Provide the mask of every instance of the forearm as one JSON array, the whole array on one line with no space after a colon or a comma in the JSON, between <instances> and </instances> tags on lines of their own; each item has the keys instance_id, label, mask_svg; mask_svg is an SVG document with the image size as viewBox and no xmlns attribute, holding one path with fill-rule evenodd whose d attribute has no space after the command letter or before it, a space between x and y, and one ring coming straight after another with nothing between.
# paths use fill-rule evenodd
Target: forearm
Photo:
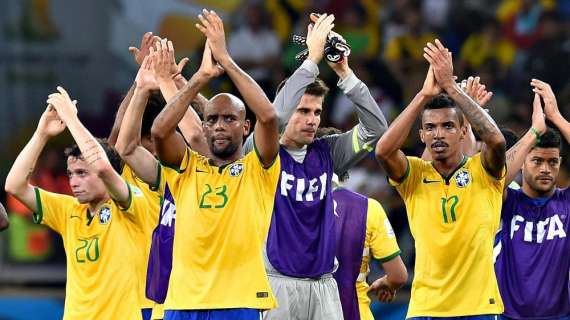
<instances>
[{"instance_id":1,"label":"forearm","mask_svg":"<svg viewBox=\"0 0 570 320\"><path fill-rule=\"evenodd\" d=\"M207 79L200 74L196 73L184 87L177 92L177 93L157 117L154 122L152 128L152 134L154 138L156 138L158 143L175 134L178 124L184 116L190 103L196 96L202 87L207 83Z\"/></svg>"},{"instance_id":2,"label":"forearm","mask_svg":"<svg viewBox=\"0 0 570 320\"><path fill-rule=\"evenodd\" d=\"M208 157L210 155L209 148L207 143L203 132L201 120L195 110L191 107L188 107L185 115L181 121L178 126L182 134L187 142L190 146L190 148L200 154Z\"/></svg>"},{"instance_id":3,"label":"forearm","mask_svg":"<svg viewBox=\"0 0 570 320\"><path fill-rule=\"evenodd\" d=\"M530 129L521 139L506 152L507 173L506 177L505 186L506 187L515 179L523 165L526 156L536 144L536 139L534 135Z\"/></svg>"},{"instance_id":4,"label":"forearm","mask_svg":"<svg viewBox=\"0 0 570 320\"><path fill-rule=\"evenodd\" d=\"M352 73L338 84L339 86L350 100L354 103L359 123L357 128L358 132L358 140L361 145L368 144L376 142L387 129L387 121L378 105L372 96L367 86L354 75L354 73Z\"/></svg>"},{"instance_id":5,"label":"forearm","mask_svg":"<svg viewBox=\"0 0 570 320\"><path fill-rule=\"evenodd\" d=\"M567 142L568 143L570 143L570 122L568 122L560 113L556 116L549 120L556 126Z\"/></svg>"},{"instance_id":6,"label":"forearm","mask_svg":"<svg viewBox=\"0 0 570 320\"><path fill-rule=\"evenodd\" d=\"M462 111L469 122L472 128L479 136L484 143L491 146L497 144L495 143L503 137L500 131L492 117L461 89L455 82L454 85L445 89L451 99L455 101L457 105Z\"/></svg>"},{"instance_id":7,"label":"forearm","mask_svg":"<svg viewBox=\"0 0 570 320\"><path fill-rule=\"evenodd\" d=\"M208 99L201 94L199 93L196 97L191 103L192 108L199 114L203 114L204 112L204 110L208 102Z\"/></svg>"},{"instance_id":8,"label":"forearm","mask_svg":"<svg viewBox=\"0 0 570 320\"><path fill-rule=\"evenodd\" d=\"M311 60L307 59L303 63L291 76L285 83L282 89L277 94L273 103L274 107L276 110L279 121L279 130L282 132L296 108L304 93L307 86L315 81L319 73L318 66Z\"/></svg>"},{"instance_id":9,"label":"forearm","mask_svg":"<svg viewBox=\"0 0 570 320\"><path fill-rule=\"evenodd\" d=\"M202 95L199 92L191 103L192 106L197 113L202 114L206 105L208 101L209 100ZM178 90L182 88L186 85L188 81L181 75L179 73L174 79L175 84Z\"/></svg>"},{"instance_id":10,"label":"forearm","mask_svg":"<svg viewBox=\"0 0 570 320\"><path fill-rule=\"evenodd\" d=\"M171 101L178 91L178 89L176 83L171 79L158 79L158 82L160 90L164 98L167 103Z\"/></svg>"},{"instance_id":11,"label":"forearm","mask_svg":"<svg viewBox=\"0 0 570 320\"><path fill-rule=\"evenodd\" d=\"M47 136L41 134L36 131L14 162L7 176L5 184L5 190L20 199L21 195L29 186L28 182L35 168L38 159L49 139Z\"/></svg>"},{"instance_id":12,"label":"forearm","mask_svg":"<svg viewBox=\"0 0 570 320\"><path fill-rule=\"evenodd\" d=\"M136 85L137 84L133 83L120 105L116 115L112 129L110 134L108 138L108 143L113 146L116 144L119 133L124 116L126 110L134 93Z\"/></svg>"},{"instance_id":13,"label":"forearm","mask_svg":"<svg viewBox=\"0 0 570 320\"><path fill-rule=\"evenodd\" d=\"M103 148L79 120L76 115L65 117L64 122L66 123L67 127L75 141L81 152L82 158L88 163L91 168L93 168L100 177L111 165Z\"/></svg>"},{"instance_id":14,"label":"forearm","mask_svg":"<svg viewBox=\"0 0 570 320\"><path fill-rule=\"evenodd\" d=\"M382 136L376 146L376 155L378 158L387 157L397 152L404 144L408 136L417 117L429 100L429 98L421 94L417 94L410 103L391 124L387 130Z\"/></svg>"},{"instance_id":15,"label":"forearm","mask_svg":"<svg viewBox=\"0 0 570 320\"><path fill-rule=\"evenodd\" d=\"M135 149L140 145L141 137L142 120L150 92L147 90L137 88L134 92L131 102L125 114L124 121L120 130L116 145L117 150L122 157L127 157L134 152Z\"/></svg>"},{"instance_id":16,"label":"forearm","mask_svg":"<svg viewBox=\"0 0 570 320\"><path fill-rule=\"evenodd\" d=\"M238 90L243 98L246 104L252 111L255 115L258 122L261 123L267 123L274 120L276 116L274 109L267 97L259 85L245 72L229 57L226 57L219 62Z\"/></svg>"}]
</instances>

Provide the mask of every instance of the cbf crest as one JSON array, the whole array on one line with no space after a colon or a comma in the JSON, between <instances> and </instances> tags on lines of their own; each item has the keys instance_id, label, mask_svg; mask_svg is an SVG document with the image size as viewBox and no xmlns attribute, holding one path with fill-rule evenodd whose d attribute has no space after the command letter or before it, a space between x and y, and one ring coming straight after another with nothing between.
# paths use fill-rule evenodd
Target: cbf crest
<instances>
[{"instance_id":1,"label":"cbf crest","mask_svg":"<svg viewBox=\"0 0 570 320\"><path fill-rule=\"evenodd\" d=\"M466 170L461 170L456 174L455 179L457 187L461 188L465 187L470 183L471 179L469 172Z\"/></svg>"},{"instance_id":2,"label":"cbf crest","mask_svg":"<svg viewBox=\"0 0 570 320\"><path fill-rule=\"evenodd\" d=\"M105 206L101 208L99 212L99 222L104 225L108 224L111 219L111 210L109 207Z\"/></svg>"},{"instance_id":3,"label":"cbf crest","mask_svg":"<svg viewBox=\"0 0 570 320\"><path fill-rule=\"evenodd\" d=\"M235 163L237 164L232 164L229 168L229 172L230 176L235 177L236 177L240 176L243 171L244 167L242 163Z\"/></svg>"}]
</instances>

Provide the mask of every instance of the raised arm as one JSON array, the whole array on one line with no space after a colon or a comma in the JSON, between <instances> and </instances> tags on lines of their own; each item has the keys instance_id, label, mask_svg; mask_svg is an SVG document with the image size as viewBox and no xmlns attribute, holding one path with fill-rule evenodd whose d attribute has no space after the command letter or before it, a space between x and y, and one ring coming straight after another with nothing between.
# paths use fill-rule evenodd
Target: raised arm
<instances>
[{"instance_id":1,"label":"raised arm","mask_svg":"<svg viewBox=\"0 0 570 320\"><path fill-rule=\"evenodd\" d=\"M222 74L224 70L213 60L210 47L207 40L200 68L192 77L184 87L177 92L177 93L156 118L153 124L151 131L159 159L167 164L179 167L184 156L186 146L183 137L175 131L178 125L187 111L190 102L194 99L203 86L207 84L209 80Z\"/></svg>"},{"instance_id":2,"label":"raised arm","mask_svg":"<svg viewBox=\"0 0 570 320\"><path fill-rule=\"evenodd\" d=\"M397 182L401 182L405 177L408 164L405 155L400 149L404 144L416 119L423 109L424 106L434 97L441 92L441 88L437 84L432 67L430 66L422 89L413 99L409 104L392 123L377 143L375 153L376 157L391 179Z\"/></svg>"},{"instance_id":3,"label":"raised arm","mask_svg":"<svg viewBox=\"0 0 570 320\"><path fill-rule=\"evenodd\" d=\"M133 95L136 85L134 82L120 104L116 114L112 129L108 137L108 142L111 146L115 146L119 133L124 116L126 110L128 106Z\"/></svg>"},{"instance_id":4,"label":"raised arm","mask_svg":"<svg viewBox=\"0 0 570 320\"><path fill-rule=\"evenodd\" d=\"M318 19L314 25L308 25L307 32L306 43L308 50L308 57L294 73L290 77L276 95L273 104L277 111L279 122L279 131L283 132L289 120L296 109L308 85L314 82L319 74L319 70L318 65L321 61L324 55L324 50L327 37L334 26L334 15L323 14Z\"/></svg>"},{"instance_id":5,"label":"raised arm","mask_svg":"<svg viewBox=\"0 0 570 320\"><path fill-rule=\"evenodd\" d=\"M6 210L5 210L4 206L0 203L0 231L2 231L8 228L9 226L9 221Z\"/></svg>"},{"instance_id":6,"label":"raised arm","mask_svg":"<svg viewBox=\"0 0 570 320\"><path fill-rule=\"evenodd\" d=\"M263 165L268 166L275 160L279 150L279 138L277 114L271 103L263 91L255 81L236 64L230 56L227 50L223 23L220 17L213 11L204 10L199 17L201 24L196 25L198 29L206 35L214 58L223 68L239 91L245 102L255 114L257 120L254 133L255 144L258 154Z\"/></svg>"},{"instance_id":7,"label":"raised arm","mask_svg":"<svg viewBox=\"0 0 570 320\"><path fill-rule=\"evenodd\" d=\"M178 91L177 86L173 78L177 76L180 68L176 63L173 43L164 39L156 42L156 50L151 47L151 57L155 77L162 93L167 103L171 101ZM181 132L185 139L193 150L203 155L209 155L209 148L205 139L202 128L202 122L199 116L189 104L186 113L178 125Z\"/></svg>"},{"instance_id":8,"label":"raised arm","mask_svg":"<svg viewBox=\"0 0 570 320\"><path fill-rule=\"evenodd\" d=\"M129 90L123 99L116 114L112 129L107 140L110 146L115 146L119 133L124 116L126 110L129 104L133 94L136 84L133 83ZM150 49L155 41L159 40L159 38L152 35L152 32L148 32L143 35L141 40L140 49L135 47L129 47L129 50L133 56L135 62L139 65L141 65L145 57L150 54Z\"/></svg>"},{"instance_id":9,"label":"raised arm","mask_svg":"<svg viewBox=\"0 0 570 320\"><path fill-rule=\"evenodd\" d=\"M125 113L124 120L121 127L116 145L116 149L122 158L138 177L148 184L153 185L157 180L158 168L157 161L153 155L141 145L141 135L142 119L151 90L155 89L157 85L151 69L150 58L145 58L140 68L135 81L136 85L132 99Z\"/></svg>"},{"instance_id":10,"label":"raised arm","mask_svg":"<svg viewBox=\"0 0 570 320\"><path fill-rule=\"evenodd\" d=\"M534 88L533 87L533 91L541 96L545 104L544 109L545 114L547 119L551 121L558 129L564 137L569 144L570 142L570 123L563 116L559 110L556 98L549 84L540 80L536 79L532 79L531 84Z\"/></svg>"},{"instance_id":11,"label":"raised arm","mask_svg":"<svg viewBox=\"0 0 570 320\"><path fill-rule=\"evenodd\" d=\"M465 93L455 81L453 75L453 66L451 54L442 44L437 38L434 44L428 42L427 47L424 48L424 56L433 68L436 79L439 85L456 103L463 112L471 125L472 129L476 132L484 143L481 153L482 164L489 173L496 178L501 178L504 169L506 156L505 152L506 144L505 140L499 129L490 115Z\"/></svg>"},{"instance_id":12,"label":"raised arm","mask_svg":"<svg viewBox=\"0 0 570 320\"><path fill-rule=\"evenodd\" d=\"M78 119L76 107L72 102L68 94L62 87L58 87L58 93L51 94L48 98L48 103L54 106L59 116L66 125L78 146L84 159L103 182L112 199L117 202L120 206L125 208L129 206L130 193L126 183L114 169L109 161L103 148Z\"/></svg>"},{"instance_id":13,"label":"raised arm","mask_svg":"<svg viewBox=\"0 0 570 320\"><path fill-rule=\"evenodd\" d=\"M380 137L387 129L387 122L380 108L371 94L367 86L360 80L356 76L350 68L348 64L348 59L346 56L341 63L334 63L328 62L329 65L339 77L338 86L343 92L353 103L355 107L358 120L358 124L349 131L343 134L339 135L324 137L331 146L334 164L334 169L337 174L342 174L361 160L370 152Z\"/></svg>"},{"instance_id":14,"label":"raised arm","mask_svg":"<svg viewBox=\"0 0 570 320\"><path fill-rule=\"evenodd\" d=\"M539 95L535 93L533 102L532 125L531 127L520 140L508 150L506 154L507 168L507 173L505 181L505 188L515 179L523 164L526 156L536 144L539 140L541 135L546 131L547 127L545 121L545 114L544 114Z\"/></svg>"},{"instance_id":15,"label":"raised arm","mask_svg":"<svg viewBox=\"0 0 570 320\"><path fill-rule=\"evenodd\" d=\"M50 104L46 109L42 115L38 124L37 128L32 137L18 156L14 162L6 178L5 191L13 195L32 211L37 212L37 207L34 187L29 184L29 180L34 170L37 161L42 151L49 139L59 134L65 129L65 125L58 115L55 109Z\"/></svg>"}]
</instances>

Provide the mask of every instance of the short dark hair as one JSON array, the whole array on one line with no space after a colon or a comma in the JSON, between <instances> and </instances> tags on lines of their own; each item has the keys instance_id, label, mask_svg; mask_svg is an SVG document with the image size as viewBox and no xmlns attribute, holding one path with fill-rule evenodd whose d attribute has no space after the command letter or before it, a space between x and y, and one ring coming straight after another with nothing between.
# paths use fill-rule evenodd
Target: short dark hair
<instances>
[{"instance_id":1,"label":"short dark hair","mask_svg":"<svg viewBox=\"0 0 570 320\"><path fill-rule=\"evenodd\" d=\"M319 127L317 130L316 135L314 135L318 138L322 138L320 137L338 134L341 134L342 132L341 130L334 127Z\"/></svg>"},{"instance_id":2,"label":"short dark hair","mask_svg":"<svg viewBox=\"0 0 570 320\"><path fill-rule=\"evenodd\" d=\"M144 113L142 119L141 133L141 137L144 137L150 135L152 126L155 119L165 106L166 102L162 94L159 90L154 90L156 91L152 91L148 99Z\"/></svg>"},{"instance_id":3,"label":"short dark hair","mask_svg":"<svg viewBox=\"0 0 570 320\"><path fill-rule=\"evenodd\" d=\"M500 130L504 137L506 142L506 150L508 150L515 145L520 138L519 137L515 132L508 128L506 128L502 127L504 128L500 128Z\"/></svg>"},{"instance_id":4,"label":"short dark hair","mask_svg":"<svg viewBox=\"0 0 570 320\"><path fill-rule=\"evenodd\" d=\"M562 145L561 138L560 134L555 130L549 127L548 127L544 134L541 135L540 140L535 146L534 148L556 148L560 150L562 149Z\"/></svg>"},{"instance_id":5,"label":"short dark hair","mask_svg":"<svg viewBox=\"0 0 570 320\"><path fill-rule=\"evenodd\" d=\"M106 139L100 138L96 138L97 142L101 145L105 152L114 170L120 174L122 174L123 162L117 151L108 143ZM64 153L66 157L73 157L79 159L84 159L80 149L77 144L72 145L72 146L65 149Z\"/></svg>"},{"instance_id":6,"label":"short dark hair","mask_svg":"<svg viewBox=\"0 0 570 320\"><path fill-rule=\"evenodd\" d=\"M316 78L316 80L312 83L307 86L304 93L306 94L325 98L328 93L330 90L323 80ZM276 92L276 94L281 91L285 84L288 80L290 78L285 78L278 86Z\"/></svg>"},{"instance_id":7,"label":"short dark hair","mask_svg":"<svg viewBox=\"0 0 570 320\"><path fill-rule=\"evenodd\" d=\"M434 110L447 108L451 108L456 110L456 112L460 126L464 125L463 113L460 108L458 108L454 100L451 99L448 95L444 93L440 93L439 95L435 96L432 100L427 103L421 114L422 119L425 110Z\"/></svg>"}]
</instances>

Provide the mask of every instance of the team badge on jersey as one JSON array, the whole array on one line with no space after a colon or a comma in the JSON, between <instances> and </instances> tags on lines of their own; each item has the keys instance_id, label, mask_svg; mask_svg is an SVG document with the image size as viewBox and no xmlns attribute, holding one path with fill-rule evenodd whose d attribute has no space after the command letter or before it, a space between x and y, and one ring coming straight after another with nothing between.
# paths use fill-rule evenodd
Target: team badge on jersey
<instances>
[{"instance_id":1,"label":"team badge on jersey","mask_svg":"<svg viewBox=\"0 0 570 320\"><path fill-rule=\"evenodd\" d=\"M466 170L461 170L456 174L455 178L457 187L458 187L462 188L466 186L470 183L470 179L471 179L468 171Z\"/></svg>"},{"instance_id":2,"label":"team badge on jersey","mask_svg":"<svg viewBox=\"0 0 570 320\"><path fill-rule=\"evenodd\" d=\"M243 169L243 164L241 163L237 163L235 164L234 164L229 167L229 172L230 176L235 177L237 177L242 173Z\"/></svg>"},{"instance_id":3,"label":"team badge on jersey","mask_svg":"<svg viewBox=\"0 0 570 320\"><path fill-rule=\"evenodd\" d=\"M111 219L111 210L110 208L105 206L106 207L102 207L99 212L99 220L100 224L108 224Z\"/></svg>"}]
</instances>

